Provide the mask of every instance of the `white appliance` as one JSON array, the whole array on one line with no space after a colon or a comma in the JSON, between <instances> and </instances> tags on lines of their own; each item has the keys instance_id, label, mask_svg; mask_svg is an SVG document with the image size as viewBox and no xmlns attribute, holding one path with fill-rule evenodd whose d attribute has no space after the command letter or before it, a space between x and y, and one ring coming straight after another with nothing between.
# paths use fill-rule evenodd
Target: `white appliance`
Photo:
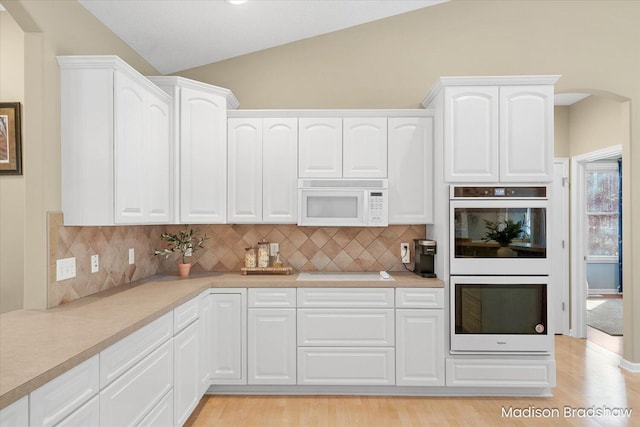
<instances>
[{"instance_id":1,"label":"white appliance","mask_svg":"<svg viewBox=\"0 0 640 427\"><path fill-rule=\"evenodd\" d=\"M548 199L546 186L512 186L504 187L452 186L450 196L450 275L549 275L551 270L551 261L547 244L550 238L547 221ZM507 226L520 229L508 238L503 233L501 238L491 231L503 231Z\"/></svg>"},{"instance_id":2,"label":"white appliance","mask_svg":"<svg viewBox=\"0 0 640 427\"><path fill-rule=\"evenodd\" d=\"M451 294L451 352L463 354L487 354L510 353L549 354L553 351L553 332L550 327L549 316L548 285L548 276L450 276Z\"/></svg>"},{"instance_id":3,"label":"white appliance","mask_svg":"<svg viewBox=\"0 0 640 427\"><path fill-rule=\"evenodd\" d=\"M363 226L380 227L388 225L388 179L300 179L298 183L298 226L351 226L358 227Z\"/></svg>"}]
</instances>

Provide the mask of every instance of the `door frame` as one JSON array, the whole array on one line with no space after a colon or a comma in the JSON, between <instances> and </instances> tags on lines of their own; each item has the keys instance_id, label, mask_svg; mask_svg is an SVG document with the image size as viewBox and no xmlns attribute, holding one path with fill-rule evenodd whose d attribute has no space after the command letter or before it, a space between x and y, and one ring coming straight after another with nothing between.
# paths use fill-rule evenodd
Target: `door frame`
<instances>
[{"instance_id":1,"label":"door frame","mask_svg":"<svg viewBox=\"0 0 640 427\"><path fill-rule=\"evenodd\" d=\"M571 229L571 324L570 335L577 338L586 338L586 301L588 294L588 287L586 281L586 239L588 228L583 208L586 202L586 164L594 161L622 157L622 144L571 157L571 210L572 214Z\"/></svg>"},{"instance_id":2,"label":"door frame","mask_svg":"<svg viewBox=\"0 0 640 427\"><path fill-rule=\"evenodd\" d=\"M554 178L551 199L551 216L550 220L552 225L551 233L553 237L551 241L553 245L551 249L552 265L551 273L552 277L553 293L551 294L554 317L554 333L566 335L570 334L570 296L569 267L570 261L569 212L569 158L554 158ZM558 171L562 176L559 181L555 175Z\"/></svg>"}]
</instances>

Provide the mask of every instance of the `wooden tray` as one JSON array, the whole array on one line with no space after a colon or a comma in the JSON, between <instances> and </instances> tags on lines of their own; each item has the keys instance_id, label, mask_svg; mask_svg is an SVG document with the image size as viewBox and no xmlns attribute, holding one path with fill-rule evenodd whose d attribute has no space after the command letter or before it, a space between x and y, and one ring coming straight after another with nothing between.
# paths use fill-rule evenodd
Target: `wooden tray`
<instances>
[{"instance_id":1,"label":"wooden tray","mask_svg":"<svg viewBox=\"0 0 640 427\"><path fill-rule=\"evenodd\" d=\"M254 274L276 274L289 275L293 269L292 267L257 267L253 268L241 267L241 275Z\"/></svg>"}]
</instances>

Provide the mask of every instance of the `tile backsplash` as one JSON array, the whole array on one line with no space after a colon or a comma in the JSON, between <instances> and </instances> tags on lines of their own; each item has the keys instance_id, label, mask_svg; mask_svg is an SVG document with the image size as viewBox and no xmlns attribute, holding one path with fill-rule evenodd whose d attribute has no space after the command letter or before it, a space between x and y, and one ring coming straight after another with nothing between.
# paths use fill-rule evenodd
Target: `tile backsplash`
<instances>
[{"instance_id":1,"label":"tile backsplash","mask_svg":"<svg viewBox=\"0 0 640 427\"><path fill-rule=\"evenodd\" d=\"M243 265L245 248L252 246L263 240L279 244L280 253L285 263L297 271L400 271L405 269L400 261L400 242L409 242L413 247L413 239L424 238L427 228L423 225L394 225L386 227L299 227L295 225L258 225L227 224L223 225L192 225L209 237L204 248L194 254L191 261L193 273L209 271L238 272ZM164 232L176 233L183 225L76 227L62 226L62 213L50 213L48 222L49 228L49 268L48 303L51 307L159 273L173 273L177 271L178 253L167 258L152 256L153 250L165 248L165 243L158 237ZM76 257L77 277L56 283L56 259ZM98 253L100 260L100 272L92 274L90 268L90 256ZM135 248L136 263L128 265L128 248Z\"/></svg>"}]
</instances>

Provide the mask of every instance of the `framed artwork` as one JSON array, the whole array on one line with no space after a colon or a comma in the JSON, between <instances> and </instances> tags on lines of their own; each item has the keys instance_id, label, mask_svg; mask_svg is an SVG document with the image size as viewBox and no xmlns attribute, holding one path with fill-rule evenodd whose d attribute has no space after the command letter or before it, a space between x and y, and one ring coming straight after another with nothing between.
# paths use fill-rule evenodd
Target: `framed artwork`
<instances>
[{"instance_id":1,"label":"framed artwork","mask_svg":"<svg viewBox=\"0 0 640 427\"><path fill-rule=\"evenodd\" d=\"M20 103L0 103L0 175L4 174L9 175L22 175L22 158L21 135L21 126Z\"/></svg>"}]
</instances>

